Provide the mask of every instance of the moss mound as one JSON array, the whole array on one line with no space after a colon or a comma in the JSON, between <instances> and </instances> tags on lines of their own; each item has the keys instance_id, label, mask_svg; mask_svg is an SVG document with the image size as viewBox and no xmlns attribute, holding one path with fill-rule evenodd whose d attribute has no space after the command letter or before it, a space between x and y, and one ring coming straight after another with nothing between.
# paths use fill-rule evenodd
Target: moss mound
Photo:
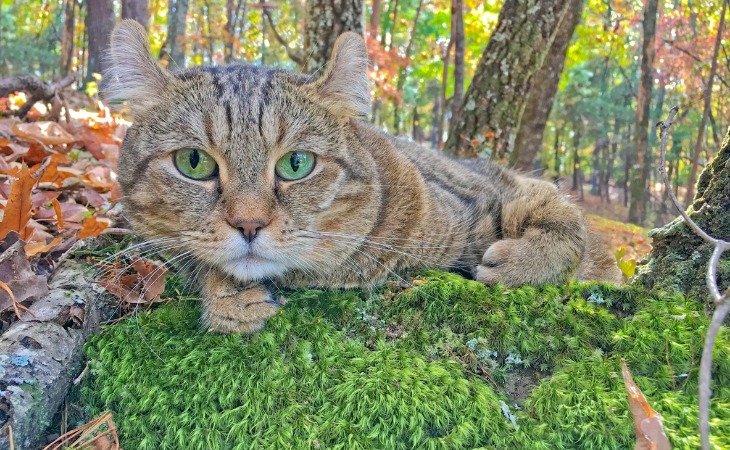
<instances>
[{"instance_id":1,"label":"moss mound","mask_svg":"<svg viewBox=\"0 0 730 450\"><path fill-rule=\"evenodd\" d=\"M701 304L677 295L661 296L633 288L615 288L597 284L574 284L558 287L509 289L487 287L452 274L427 271L413 280L414 288L395 281L378 291L298 291L285 293L290 303L256 337L211 335L200 329L198 304L189 301L174 303L107 328L86 346L91 369L76 398L90 416L108 408L113 411L125 449L233 449L264 448L388 449L559 448L606 449L633 447L633 430L620 372L619 357L626 358L635 379L656 409L664 415L667 431L675 448L698 448L696 394L698 365L706 323ZM730 338L724 329L717 347L712 418L714 444L721 449L730 445Z\"/></svg>"}]
</instances>

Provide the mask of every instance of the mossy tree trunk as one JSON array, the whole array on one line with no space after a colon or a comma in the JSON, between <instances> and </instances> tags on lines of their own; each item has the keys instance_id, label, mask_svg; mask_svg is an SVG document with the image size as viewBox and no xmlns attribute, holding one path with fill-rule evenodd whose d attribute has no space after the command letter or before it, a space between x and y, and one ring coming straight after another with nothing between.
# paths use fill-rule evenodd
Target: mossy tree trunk
<instances>
[{"instance_id":1,"label":"mossy tree trunk","mask_svg":"<svg viewBox=\"0 0 730 450\"><path fill-rule=\"evenodd\" d=\"M581 18L584 0L571 0L570 5L562 22L558 27L556 34L549 52L535 78L539 82L533 83L525 102L526 106L520 120L513 150L510 154L510 165L524 171L532 171L535 158L540 152L542 147L544 131L556 96L568 48L575 30Z\"/></svg>"},{"instance_id":2,"label":"mossy tree trunk","mask_svg":"<svg viewBox=\"0 0 730 450\"><path fill-rule=\"evenodd\" d=\"M304 70L308 72L313 73L323 70L330 58L334 42L339 35L347 31L352 31L363 35L364 0L307 0L306 7L306 29L303 53L305 55Z\"/></svg>"},{"instance_id":3,"label":"mossy tree trunk","mask_svg":"<svg viewBox=\"0 0 730 450\"><path fill-rule=\"evenodd\" d=\"M712 251L712 246L701 239L687 226L680 217L664 227L650 231L654 250L640 262L634 282L645 286L681 292L695 297L708 298L708 292L705 283L708 262ZM730 130L728 130L720 152L705 168L698 181L696 194L689 215L702 229L715 238L730 240ZM727 289L730 284L730 257L725 256L721 261L718 270L720 291Z\"/></svg>"},{"instance_id":4,"label":"mossy tree trunk","mask_svg":"<svg viewBox=\"0 0 730 450\"><path fill-rule=\"evenodd\" d=\"M507 0L501 10L496 28L492 34L459 110L459 120L452 122L444 151L458 157L468 157L484 151L497 159L505 156L522 113L533 76L540 67L551 46L555 33L572 2L568 0Z\"/></svg>"},{"instance_id":5,"label":"mossy tree trunk","mask_svg":"<svg viewBox=\"0 0 730 450\"><path fill-rule=\"evenodd\" d=\"M90 82L95 81L93 73L102 73L104 66L104 55L110 45L110 34L115 25L114 5L112 0L89 0L86 5L87 9L86 21L85 22L88 39L88 60L87 73L85 82Z\"/></svg>"}]
</instances>

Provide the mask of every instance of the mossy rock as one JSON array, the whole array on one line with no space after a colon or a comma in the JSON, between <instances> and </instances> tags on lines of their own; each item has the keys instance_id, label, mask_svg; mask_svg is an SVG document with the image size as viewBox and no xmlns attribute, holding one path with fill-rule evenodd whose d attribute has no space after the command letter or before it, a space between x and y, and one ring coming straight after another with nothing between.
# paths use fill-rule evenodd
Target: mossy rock
<instances>
[{"instance_id":1,"label":"mossy rock","mask_svg":"<svg viewBox=\"0 0 730 450\"><path fill-rule=\"evenodd\" d=\"M212 335L201 329L197 302L179 301L106 328L87 345L90 370L73 402L83 407L89 417L107 409L112 411L125 449L247 449L251 448L342 449L471 449L476 448L595 449L632 448L635 439L620 371L620 357L626 359L635 379L655 408L661 413L674 448L697 448L697 369L707 322L700 303L678 295L658 295L635 288L618 288L597 284L572 284L556 287L509 289L489 287L443 272L424 272L409 283L394 281L377 291L297 291L284 293L289 302L258 336ZM712 409L713 441L717 448L730 448L730 336L723 328L716 350ZM509 398L504 389L516 380L530 380L523 388L526 398Z\"/></svg>"}]
</instances>

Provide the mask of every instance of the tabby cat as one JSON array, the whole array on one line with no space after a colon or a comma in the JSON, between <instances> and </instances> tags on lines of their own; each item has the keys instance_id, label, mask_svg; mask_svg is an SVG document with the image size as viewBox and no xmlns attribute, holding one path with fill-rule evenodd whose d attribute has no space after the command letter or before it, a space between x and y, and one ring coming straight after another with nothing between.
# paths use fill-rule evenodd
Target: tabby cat
<instances>
[{"instance_id":1,"label":"tabby cat","mask_svg":"<svg viewBox=\"0 0 730 450\"><path fill-rule=\"evenodd\" d=\"M143 28L129 19L115 28L103 89L107 101L128 101L134 121L123 143L118 173L128 218L138 232L155 242L175 242L177 252L196 261L204 298L204 319L209 329L221 332L256 332L279 307L270 294L272 287L369 287L406 268L427 267L461 271L484 283L512 286L563 282L577 272L579 277L615 281L621 277L611 257L597 247L595 239L589 239L581 210L563 197L551 183L522 176L486 160L456 161L384 132L366 121L369 109L368 58L365 43L356 33L344 33L336 42L329 66L321 77L243 64L193 68L172 75L151 57Z\"/></svg>"}]
</instances>

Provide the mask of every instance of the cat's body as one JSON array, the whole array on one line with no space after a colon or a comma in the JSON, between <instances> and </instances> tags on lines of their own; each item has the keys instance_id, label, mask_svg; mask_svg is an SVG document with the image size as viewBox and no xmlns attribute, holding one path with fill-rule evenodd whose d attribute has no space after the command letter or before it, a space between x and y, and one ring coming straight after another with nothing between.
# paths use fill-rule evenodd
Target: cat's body
<instances>
[{"instance_id":1,"label":"cat's body","mask_svg":"<svg viewBox=\"0 0 730 450\"><path fill-rule=\"evenodd\" d=\"M321 78L245 65L195 68L173 77L149 57L144 32L135 23L124 21L113 34L111 68L106 75L107 98L129 100L136 121L125 139L118 173L131 223L146 237L177 241L179 253L193 258L202 276L206 321L211 329L226 332L257 331L276 310L267 287L354 287L375 285L394 273L407 268L424 267L458 270L488 284L500 282L511 286L565 281L582 266L584 278L617 281L621 273L588 237L580 210L564 198L551 183L520 176L488 161L457 161L391 136L362 120L369 106L366 50L361 38L349 33L338 40L329 69Z\"/></svg>"}]
</instances>

